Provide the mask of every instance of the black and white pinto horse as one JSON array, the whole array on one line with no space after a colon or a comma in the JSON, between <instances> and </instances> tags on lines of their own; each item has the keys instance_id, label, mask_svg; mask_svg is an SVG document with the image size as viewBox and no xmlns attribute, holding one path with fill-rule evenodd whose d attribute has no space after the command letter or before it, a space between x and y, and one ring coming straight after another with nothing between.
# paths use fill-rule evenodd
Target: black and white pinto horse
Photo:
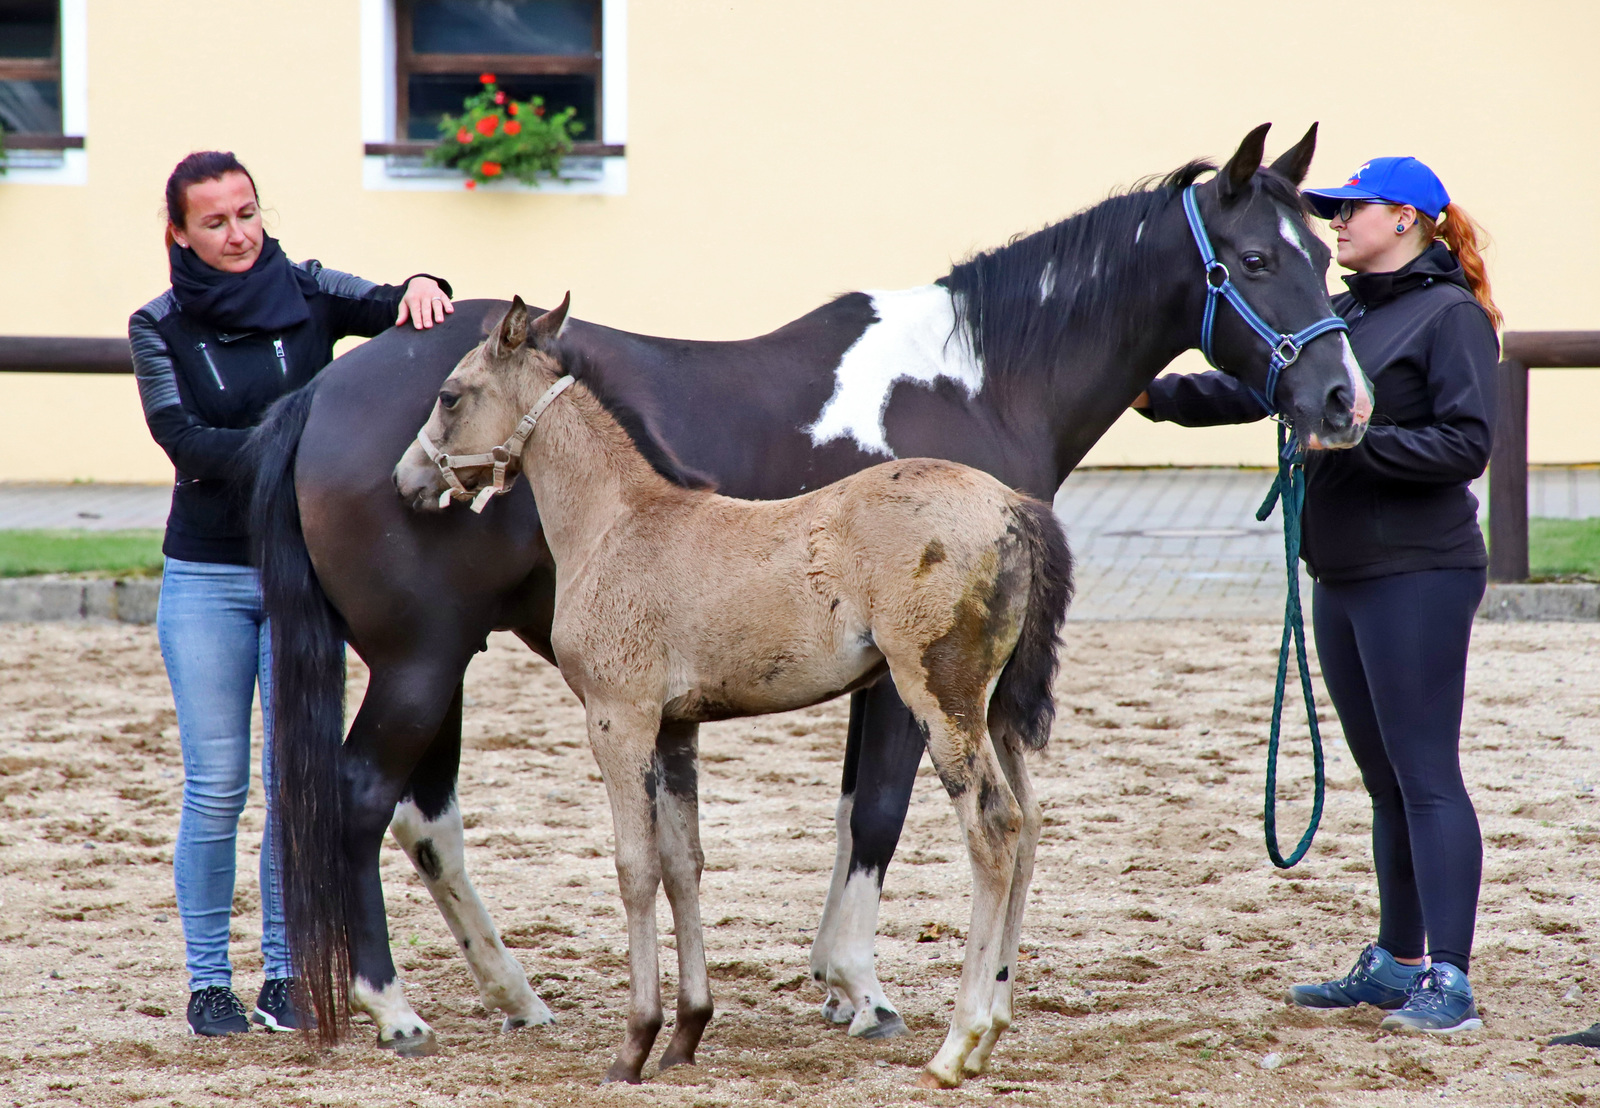
<instances>
[{"instance_id":1,"label":"black and white pinto horse","mask_svg":"<svg viewBox=\"0 0 1600 1108\"><path fill-rule=\"evenodd\" d=\"M435 1036L406 1001L392 961L378 863L385 827L406 850L461 946L485 1003L512 1028L553 1018L503 944L464 871L462 815L456 797L464 670L491 630L508 629L549 660L554 570L525 482L482 512L412 513L390 483L394 465L428 415L442 380L505 310L504 302L464 302L449 322L426 333L397 328L335 361L312 386L278 405L259 431L256 525L274 637L277 782L291 945L325 1038L337 1037L350 1006L374 1018L380 1047L430 1052ZM1048 500L1082 457L1165 365L1199 343L1207 280L1179 196L1215 166L1199 161L959 265L937 283L902 291L848 293L768 335L738 342L694 342L642 336L572 321L565 340L603 369L628 418L731 496L757 499L790 497L892 457L940 457L984 469L1014 488ZM889 681L853 695L837 822L838 854L810 964L827 995L823 1013L861 1037L899 1033L905 1025L875 974L874 939L882 881L902 828L924 743ZM1251 305L1272 327L1289 334L1331 314L1324 282L1330 253L1307 226L1298 189L1313 156L1316 127L1268 168L1262 165L1266 125L1250 133L1224 167L1195 190L1216 251ZM1273 401L1299 437L1338 447L1359 440L1371 397L1343 334L1310 343L1277 380ZM1213 352L1220 366L1260 391L1266 387L1270 351L1226 306L1216 317ZM347 640L371 668L370 686L344 738L342 647Z\"/></svg>"}]
</instances>

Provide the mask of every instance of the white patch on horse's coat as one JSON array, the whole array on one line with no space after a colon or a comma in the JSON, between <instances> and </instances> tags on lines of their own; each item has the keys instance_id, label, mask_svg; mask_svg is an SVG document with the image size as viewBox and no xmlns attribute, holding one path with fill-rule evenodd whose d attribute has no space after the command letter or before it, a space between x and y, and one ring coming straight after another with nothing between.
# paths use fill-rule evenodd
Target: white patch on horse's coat
<instances>
[{"instance_id":1,"label":"white patch on horse's coat","mask_svg":"<svg viewBox=\"0 0 1600 1108\"><path fill-rule=\"evenodd\" d=\"M1039 280L1039 299L1042 306L1050 297L1055 288L1057 268L1055 259L1050 259L1041 273Z\"/></svg>"},{"instance_id":2,"label":"white patch on horse's coat","mask_svg":"<svg viewBox=\"0 0 1600 1108\"><path fill-rule=\"evenodd\" d=\"M1373 399L1368 389L1365 376L1355 356L1347 334L1341 332L1339 336L1342 346L1342 359L1348 374L1353 396L1352 410L1357 420L1362 423L1370 420L1374 405Z\"/></svg>"},{"instance_id":3,"label":"white patch on horse's coat","mask_svg":"<svg viewBox=\"0 0 1600 1108\"><path fill-rule=\"evenodd\" d=\"M905 290L868 292L877 318L842 356L835 372L836 388L815 420L804 428L816 446L848 437L864 452L896 457L886 440L884 415L896 384L907 379L930 387L940 379L950 379L961 386L969 398L977 395L983 386L983 367L958 329L952 294L943 287L932 285Z\"/></svg>"},{"instance_id":4,"label":"white patch on horse's coat","mask_svg":"<svg viewBox=\"0 0 1600 1108\"><path fill-rule=\"evenodd\" d=\"M1146 222L1142 219L1137 226L1134 240L1136 245L1142 240L1142 233Z\"/></svg>"},{"instance_id":5,"label":"white patch on horse's coat","mask_svg":"<svg viewBox=\"0 0 1600 1108\"><path fill-rule=\"evenodd\" d=\"M1299 236L1298 231L1291 219L1285 215L1280 215L1279 228L1281 237L1305 258L1308 263L1314 264L1310 254Z\"/></svg>"}]
</instances>

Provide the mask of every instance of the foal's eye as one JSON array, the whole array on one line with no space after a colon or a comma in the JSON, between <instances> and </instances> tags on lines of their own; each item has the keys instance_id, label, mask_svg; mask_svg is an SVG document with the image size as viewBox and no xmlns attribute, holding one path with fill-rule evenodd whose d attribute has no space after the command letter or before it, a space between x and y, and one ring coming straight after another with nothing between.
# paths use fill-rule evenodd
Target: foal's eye
<instances>
[{"instance_id":1,"label":"foal's eye","mask_svg":"<svg viewBox=\"0 0 1600 1108\"><path fill-rule=\"evenodd\" d=\"M1244 253L1242 259L1245 269L1250 272L1259 272L1265 269L1267 265L1265 258L1260 253L1254 252Z\"/></svg>"},{"instance_id":2,"label":"foal's eye","mask_svg":"<svg viewBox=\"0 0 1600 1108\"><path fill-rule=\"evenodd\" d=\"M449 392L441 392L439 395L439 402L442 408L446 410L453 410L459 402L460 398L460 394Z\"/></svg>"}]
</instances>

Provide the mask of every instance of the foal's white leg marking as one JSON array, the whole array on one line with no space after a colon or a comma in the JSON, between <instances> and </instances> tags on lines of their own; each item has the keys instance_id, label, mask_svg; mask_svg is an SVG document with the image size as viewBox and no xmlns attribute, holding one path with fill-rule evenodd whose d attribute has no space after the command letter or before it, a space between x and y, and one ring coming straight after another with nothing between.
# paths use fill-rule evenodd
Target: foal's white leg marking
<instances>
[{"instance_id":1,"label":"foal's white leg marking","mask_svg":"<svg viewBox=\"0 0 1600 1108\"><path fill-rule=\"evenodd\" d=\"M416 805L408 800L397 805L390 829L415 866L463 952L485 1007L505 1013L502 1030L555 1022L555 1017L532 989L520 964L503 946L492 921L465 872L463 831L459 804L453 797L449 806L434 822L426 819Z\"/></svg>"},{"instance_id":2,"label":"foal's white leg marking","mask_svg":"<svg viewBox=\"0 0 1600 1108\"><path fill-rule=\"evenodd\" d=\"M1310 263L1314 264L1310 254L1299 235L1298 230L1291 219L1286 215L1280 214L1279 229L1281 237Z\"/></svg>"},{"instance_id":3,"label":"foal's white leg marking","mask_svg":"<svg viewBox=\"0 0 1600 1108\"><path fill-rule=\"evenodd\" d=\"M823 1017L832 1023L849 1023L855 1015L854 1005L845 991L831 983L835 949L837 945L841 914L841 903L849 874L849 867L853 852L851 821L853 810L853 795L841 795L836 810L836 860L816 937L811 951L810 966L812 977L828 992L822 1007Z\"/></svg>"},{"instance_id":4,"label":"foal's white leg marking","mask_svg":"<svg viewBox=\"0 0 1600 1108\"><path fill-rule=\"evenodd\" d=\"M842 357L835 372L836 388L814 422L805 428L816 446L849 437L861 451L895 457L885 437L884 414L895 385L904 379L931 386L941 378L960 383L969 398L977 395L983 386L983 367L958 329L951 292L933 284L907 290L868 292L879 320L870 325Z\"/></svg>"},{"instance_id":5,"label":"foal's white leg marking","mask_svg":"<svg viewBox=\"0 0 1600 1108\"><path fill-rule=\"evenodd\" d=\"M997 979L991 1010L991 1027L962 1065L967 1075L981 1074L987 1070L990 1056L999 1037L1013 1023L1013 995L1018 972L1017 962L1022 920L1033 873L1037 845L1042 831L1042 809L1031 784L1022 747L1012 734L995 734L993 738L997 755L1022 812L1022 826L1007 906L1000 973L1004 979Z\"/></svg>"},{"instance_id":6,"label":"foal's white leg marking","mask_svg":"<svg viewBox=\"0 0 1600 1108\"><path fill-rule=\"evenodd\" d=\"M1373 400L1364 374L1355 356L1347 335L1342 332L1339 337L1342 345L1342 355L1349 379L1354 399L1352 409L1357 423L1364 423L1370 420L1374 406Z\"/></svg>"},{"instance_id":7,"label":"foal's white leg marking","mask_svg":"<svg viewBox=\"0 0 1600 1108\"><path fill-rule=\"evenodd\" d=\"M431 1028L418 1017L405 998L402 981L397 977L380 990L356 974L350 985L349 998L352 1008L370 1016L378 1028L378 1046L403 1055L422 1056L437 1053L437 1041Z\"/></svg>"}]
</instances>

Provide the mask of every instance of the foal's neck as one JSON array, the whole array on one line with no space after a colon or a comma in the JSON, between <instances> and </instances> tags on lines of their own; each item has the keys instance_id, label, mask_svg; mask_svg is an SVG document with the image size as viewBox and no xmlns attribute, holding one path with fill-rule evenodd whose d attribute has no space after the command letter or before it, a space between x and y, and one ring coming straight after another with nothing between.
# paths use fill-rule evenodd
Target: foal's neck
<instances>
[{"instance_id":1,"label":"foal's neck","mask_svg":"<svg viewBox=\"0 0 1600 1108\"><path fill-rule=\"evenodd\" d=\"M679 491L646 462L625 430L580 380L560 394L541 416L522 452L522 468L534 493L545 537L560 571L564 560L582 559L620 516ZM528 410L557 378L543 366L530 374L524 410Z\"/></svg>"}]
</instances>

